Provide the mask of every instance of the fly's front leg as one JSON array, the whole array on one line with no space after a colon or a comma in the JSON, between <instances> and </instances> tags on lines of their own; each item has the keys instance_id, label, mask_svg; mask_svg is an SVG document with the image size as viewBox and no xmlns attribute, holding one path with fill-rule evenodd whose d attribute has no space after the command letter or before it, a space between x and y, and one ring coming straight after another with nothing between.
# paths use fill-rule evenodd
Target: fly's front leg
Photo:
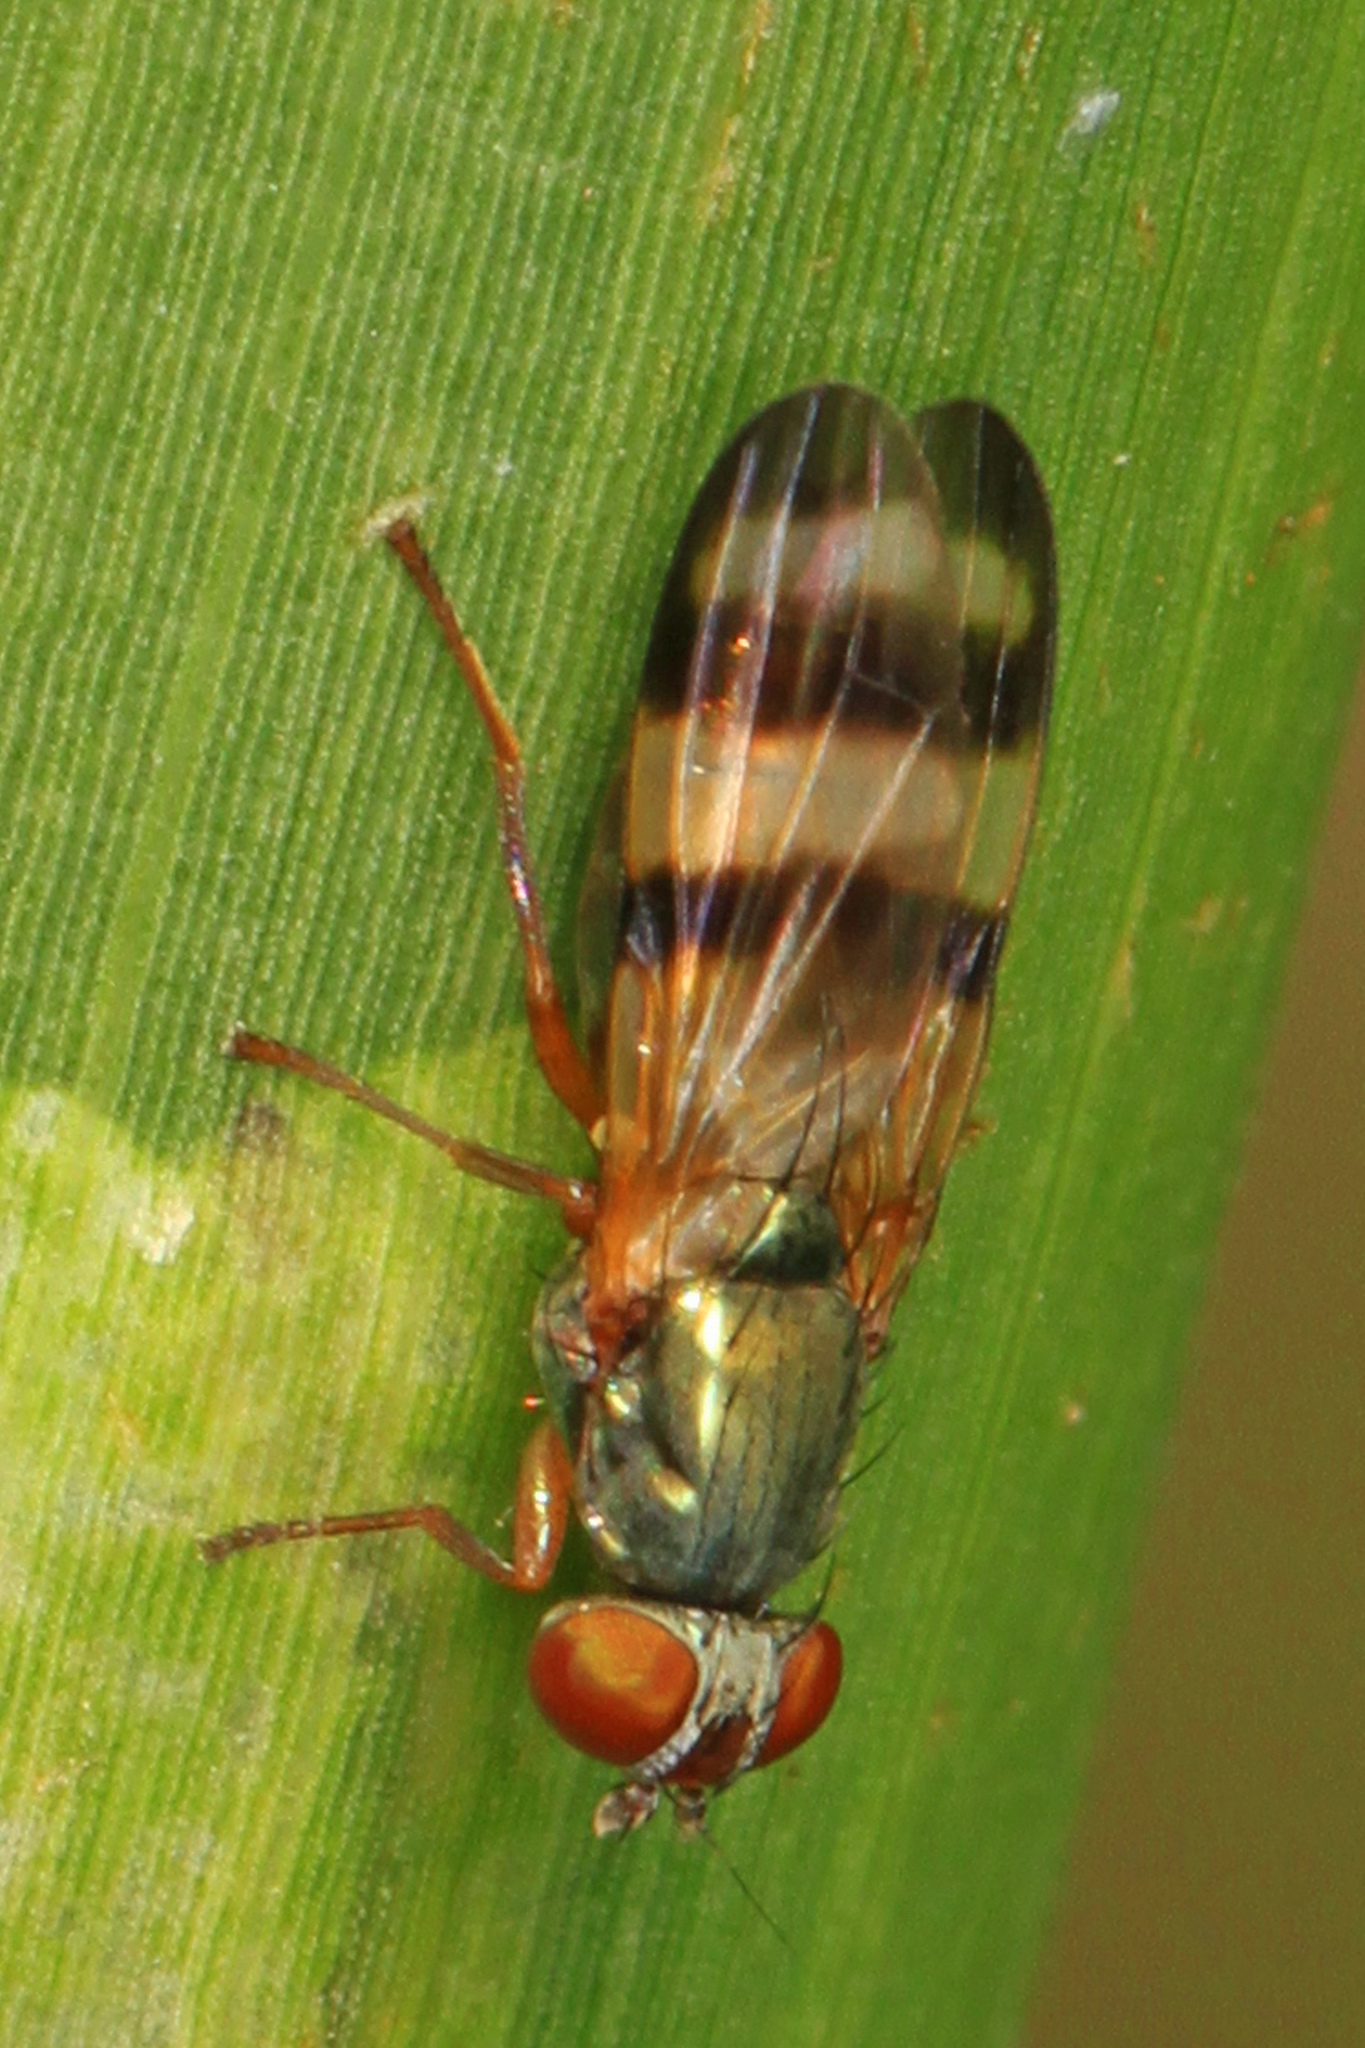
<instances>
[{"instance_id":1,"label":"fly's front leg","mask_svg":"<svg viewBox=\"0 0 1365 2048\"><path fill-rule=\"evenodd\" d=\"M410 520L401 514L381 531L422 595L463 677L492 744L498 792L498 827L503 867L522 943L527 1016L536 1053L550 1087L585 1129L591 1131L602 1111L600 1092L571 1033L549 956L544 916L525 831L524 772L516 736L500 704L475 645L464 632Z\"/></svg>"},{"instance_id":2,"label":"fly's front leg","mask_svg":"<svg viewBox=\"0 0 1365 2048\"><path fill-rule=\"evenodd\" d=\"M217 1562L237 1552L282 1543L414 1528L422 1530L471 1569L516 1591L533 1592L544 1588L552 1573L564 1541L572 1497L572 1466L561 1439L549 1423L541 1423L529 1438L520 1463L514 1509L512 1559L506 1560L439 1504L415 1504L357 1514L244 1525L200 1541L207 1562Z\"/></svg>"}]
</instances>

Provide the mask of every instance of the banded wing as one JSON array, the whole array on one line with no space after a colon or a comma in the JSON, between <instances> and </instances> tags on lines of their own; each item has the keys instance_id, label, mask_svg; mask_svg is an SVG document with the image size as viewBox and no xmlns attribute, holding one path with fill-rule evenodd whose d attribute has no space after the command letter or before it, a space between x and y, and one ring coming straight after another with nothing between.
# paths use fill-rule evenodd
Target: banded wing
<instances>
[{"instance_id":1,"label":"banded wing","mask_svg":"<svg viewBox=\"0 0 1365 2048\"><path fill-rule=\"evenodd\" d=\"M721 456L701 489L674 557L654 626L623 785L621 898L606 1022L603 1232L629 1236L633 1217L673 1215L679 1271L698 1255L682 1215L701 1187L797 1180L829 1190L867 1317L884 1327L897 1267L932 1206L979 1064L994 968L1031 815L1050 674L1055 600L1050 525L1042 487L1024 446L996 413L967 402L931 409L910 426L870 394L837 384L798 392L761 412Z\"/></svg>"},{"instance_id":2,"label":"banded wing","mask_svg":"<svg viewBox=\"0 0 1365 2048\"><path fill-rule=\"evenodd\" d=\"M880 1348L897 1297L933 1225L940 1192L970 1105L987 1044L995 978L1033 818L1048 716L1055 649L1057 590L1052 526L1045 491L1029 451L1001 415L972 401L958 401L922 412L913 426L939 492L940 518L956 579L965 735L960 766L966 801L952 902L944 906L928 985L923 989L899 1082L877 1120L839 1152L831 1188L871 1351Z\"/></svg>"}]
</instances>

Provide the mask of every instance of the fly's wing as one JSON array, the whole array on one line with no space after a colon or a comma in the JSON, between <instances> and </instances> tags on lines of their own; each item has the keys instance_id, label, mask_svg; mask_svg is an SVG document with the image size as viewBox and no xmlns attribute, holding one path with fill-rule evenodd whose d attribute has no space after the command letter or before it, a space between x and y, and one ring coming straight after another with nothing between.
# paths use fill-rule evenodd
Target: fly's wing
<instances>
[{"instance_id":1,"label":"fly's wing","mask_svg":"<svg viewBox=\"0 0 1365 2048\"><path fill-rule=\"evenodd\" d=\"M881 1347L892 1308L934 1221L941 1188L966 1117L986 1047L996 973L1033 817L1048 715L1055 646L1057 587L1052 527L1045 491L1027 448L1000 414L975 402L957 401L919 414L913 428L938 487L942 531L955 569L965 728L960 767L965 806L953 898L943 908L931 974L916 1001L916 1016L899 1080L878 1118L840 1150L830 1187L871 1352Z\"/></svg>"},{"instance_id":2,"label":"fly's wing","mask_svg":"<svg viewBox=\"0 0 1365 2048\"><path fill-rule=\"evenodd\" d=\"M624 777L621 892L607 1017L603 1189L606 1206L666 1207L702 1183L801 1181L830 1189L860 1292L872 1297L866 1262L884 1263L891 1207L918 1200L930 1130L941 1128L958 1018L984 1006L1031 809L1050 662L1053 597L1050 532L1043 492L1023 446L998 416L974 404L935 408L910 426L868 393L838 385L798 392L762 412L724 452L700 491L675 555L656 618Z\"/></svg>"}]
</instances>

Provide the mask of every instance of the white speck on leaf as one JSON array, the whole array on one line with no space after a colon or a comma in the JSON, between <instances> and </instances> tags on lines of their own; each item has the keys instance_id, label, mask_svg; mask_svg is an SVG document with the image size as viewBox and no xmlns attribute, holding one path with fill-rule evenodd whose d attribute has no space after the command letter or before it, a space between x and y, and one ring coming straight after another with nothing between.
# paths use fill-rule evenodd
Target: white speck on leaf
<instances>
[{"instance_id":1,"label":"white speck on leaf","mask_svg":"<svg viewBox=\"0 0 1365 2048\"><path fill-rule=\"evenodd\" d=\"M195 1221L195 1209L183 1189L170 1189L135 1212L128 1222L128 1237L134 1248L148 1263L160 1266L174 1263Z\"/></svg>"},{"instance_id":2,"label":"white speck on leaf","mask_svg":"<svg viewBox=\"0 0 1365 2048\"><path fill-rule=\"evenodd\" d=\"M33 1158L52 1151L57 1141L57 1130L62 1108L62 1096L57 1090L39 1090L29 1096L15 1116L11 1128L13 1140L19 1150Z\"/></svg>"},{"instance_id":3,"label":"white speck on leaf","mask_svg":"<svg viewBox=\"0 0 1365 2048\"><path fill-rule=\"evenodd\" d=\"M1111 122L1121 103L1121 93L1114 89L1102 89L1085 95L1078 100L1065 130L1063 140L1070 137L1089 138L1100 133Z\"/></svg>"}]
</instances>

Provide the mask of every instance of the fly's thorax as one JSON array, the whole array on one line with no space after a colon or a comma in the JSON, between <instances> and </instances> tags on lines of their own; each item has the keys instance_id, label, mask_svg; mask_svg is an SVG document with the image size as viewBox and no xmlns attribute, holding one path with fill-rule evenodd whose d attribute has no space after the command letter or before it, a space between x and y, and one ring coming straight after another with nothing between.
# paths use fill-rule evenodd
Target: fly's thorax
<instances>
[{"instance_id":1,"label":"fly's thorax","mask_svg":"<svg viewBox=\"0 0 1365 2048\"><path fill-rule=\"evenodd\" d=\"M669 1277L645 1306L637 1336L606 1371L595 1371L583 1260L577 1260L547 1285L537 1318L537 1348L547 1393L576 1456L576 1482L581 1519L602 1565L617 1579L643 1592L711 1607L752 1608L797 1574L824 1547L837 1515L839 1483L857 1427L866 1358L858 1314L842 1283L842 1251L823 1201L807 1192L769 1190L762 1223L719 1277Z\"/></svg>"},{"instance_id":2,"label":"fly's thorax","mask_svg":"<svg viewBox=\"0 0 1365 2048\"><path fill-rule=\"evenodd\" d=\"M717 1282L690 1281L668 1289L644 1340L588 1396L577 1465L582 1519L602 1564L625 1583L671 1599L744 1607L766 1598L803 1568L829 1538L837 1510L838 1482L857 1426L864 1353L856 1310L838 1285L792 1286L728 1279Z\"/></svg>"}]
</instances>

